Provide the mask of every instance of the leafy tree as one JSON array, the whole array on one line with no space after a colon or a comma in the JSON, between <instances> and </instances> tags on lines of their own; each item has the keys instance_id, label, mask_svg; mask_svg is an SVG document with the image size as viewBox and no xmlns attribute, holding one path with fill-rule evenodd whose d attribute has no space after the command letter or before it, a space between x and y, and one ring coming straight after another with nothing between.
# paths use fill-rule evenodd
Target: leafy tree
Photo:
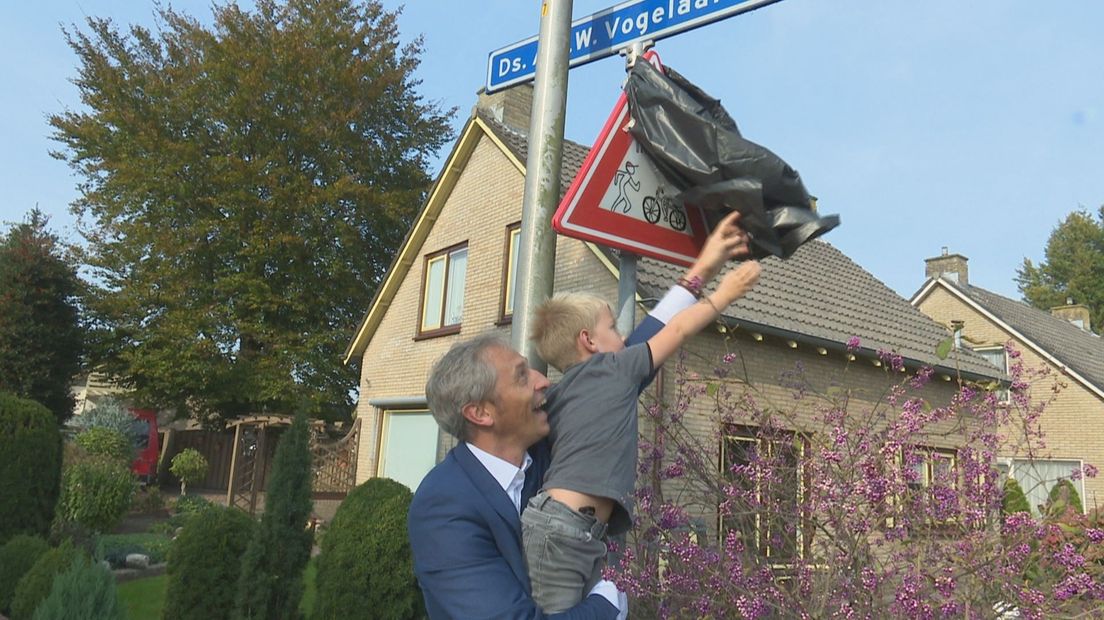
<instances>
[{"instance_id":1,"label":"leafy tree","mask_svg":"<svg viewBox=\"0 0 1104 620\"><path fill-rule=\"evenodd\" d=\"M422 49L420 38L401 47L396 16L375 0L259 0L251 13L232 3L214 6L211 27L169 8L159 9L161 28L153 32L136 26L122 33L106 19L89 19L86 29L66 32L80 63L77 83L86 111L66 111L49 119L63 148L59 153L84 179L74 210L95 222L86 232L88 264L101 286L90 294L88 305L99 325L96 357L105 360L105 368L152 406L182 408L203 419L261 411L288 411L307 398L313 415L348 416L356 374L341 366L340 358L428 187L427 160L450 137L449 112L419 96L414 75Z\"/></svg>"},{"instance_id":2,"label":"leafy tree","mask_svg":"<svg viewBox=\"0 0 1104 620\"><path fill-rule=\"evenodd\" d=\"M192 515L185 523L181 532L173 542L168 559L167 569L168 581L162 620L225 620L232 617L241 564L240 559L249 542L255 523L248 515L237 509L212 505Z\"/></svg>"},{"instance_id":3,"label":"leafy tree","mask_svg":"<svg viewBox=\"0 0 1104 620\"><path fill-rule=\"evenodd\" d=\"M21 533L47 535L54 516L60 485L62 462L62 442L57 423L52 412L37 402L0 392L0 544Z\"/></svg>"},{"instance_id":4,"label":"leafy tree","mask_svg":"<svg viewBox=\"0 0 1104 620\"><path fill-rule=\"evenodd\" d=\"M237 619L298 619L298 609L303 590L302 576L309 559L313 536L306 526L312 508L311 493L312 474L308 423L302 412L279 440L273 462L271 478L266 490L265 511L242 560L242 570L238 588Z\"/></svg>"},{"instance_id":5,"label":"leafy tree","mask_svg":"<svg viewBox=\"0 0 1104 620\"><path fill-rule=\"evenodd\" d=\"M1100 207L1095 218L1087 211L1081 210L1071 213L1052 231L1045 249L1045 260L1037 266L1025 257L1023 265L1018 271L1017 280L1021 292L1027 302L1036 307L1044 310L1067 303L1067 298L1090 307L1092 329L1099 333L1104 325L1104 207Z\"/></svg>"},{"instance_id":6,"label":"leafy tree","mask_svg":"<svg viewBox=\"0 0 1104 620\"><path fill-rule=\"evenodd\" d=\"M186 488L188 484L198 484L205 478L208 468L208 463L205 457L197 450L193 448L187 448L173 457L170 467L170 472L180 480L182 496L186 495Z\"/></svg>"},{"instance_id":7,"label":"leafy tree","mask_svg":"<svg viewBox=\"0 0 1104 620\"><path fill-rule=\"evenodd\" d=\"M11 227L0 239L0 389L44 404L62 424L71 416L74 404L70 390L71 382L79 371L84 337L80 323L77 302L80 285L74 268L63 252L56 237L47 230L48 217L36 208L30 212L25 222Z\"/></svg>"}]
</instances>

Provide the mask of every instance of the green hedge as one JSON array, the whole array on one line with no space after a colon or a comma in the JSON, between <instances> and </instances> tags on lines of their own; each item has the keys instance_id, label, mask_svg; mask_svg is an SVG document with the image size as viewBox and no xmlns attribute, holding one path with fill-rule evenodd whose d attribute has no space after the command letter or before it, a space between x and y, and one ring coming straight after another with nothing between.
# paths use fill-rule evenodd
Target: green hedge
<instances>
[{"instance_id":1,"label":"green hedge","mask_svg":"<svg viewBox=\"0 0 1104 620\"><path fill-rule=\"evenodd\" d=\"M60 546L51 549L42 555L20 581L15 592L11 608L11 620L31 620L36 609L49 594L56 576L69 569L78 557L84 557L81 552L67 542Z\"/></svg>"},{"instance_id":2,"label":"green hedge","mask_svg":"<svg viewBox=\"0 0 1104 620\"><path fill-rule=\"evenodd\" d=\"M61 498L58 507L58 517L62 520L75 522L94 530L104 532L115 526L127 512L138 486L137 480L127 465L113 459L101 456L94 456L69 466L64 473Z\"/></svg>"},{"instance_id":3,"label":"green hedge","mask_svg":"<svg viewBox=\"0 0 1104 620\"><path fill-rule=\"evenodd\" d=\"M134 448L129 438L124 434L116 430L103 427L93 427L79 433L74 440L88 455L98 455L117 460L129 466L134 458Z\"/></svg>"},{"instance_id":4,"label":"green hedge","mask_svg":"<svg viewBox=\"0 0 1104 620\"><path fill-rule=\"evenodd\" d=\"M21 578L25 575L42 555L50 549L48 544L42 537L21 534L11 539L0 548L0 613L8 614L16 587Z\"/></svg>"},{"instance_id":5,"label":"green hedge","mask_svg":"<svg viewBox=\"0 0 1104 620\"><path fill-rule=\"evenodd\" d=\"M93 564L83 556L78 556L68 569L58 574L54 580L49 594L36 609L33 615L33 620L126 620L125 610L117 594L115 579L111 572L97 564Z\"/></svg>"},{"instance_id":6,"label":"green hedge","mask_svg":"<svg viewBox=\"0 0 1104 620\"><path fill-rule=\"evenodd\" d=\"M371 479L354 489L341 504L322 541L322 551L318 558L317 593L312 620L334 620L346 618L351 610L373 610L374 617L399 619L418 618L425 616L422 597L415 580L406 523L412 493L404 485L388 479Z\"/></svg>"},{"instance_id":7,"label":"green hedge","mask_svg":"<svg viewBox=\"0 0 1104 620\"><path fill-rule=\"evenodd\" d=\"M53 518L59 491L61 464L61 438L54 414L38 403L0 392L0 486L4 498L0 502L0 545L19 533L47 535Z\"/></svg>"},{"instance_id":8,"label":"green hedge","mask_svg":"<svg viewBox=\"0 0 1104 620\"><path fill-rule=\"evenodd\" d=\"M167 568L168 582L163 620L215 620L232 618L233 614L242 557L251 538L255 525L254 521L242 511L234 508L212 507L201 511L190 517L170 549ZM351 614L360 613L355 610L348 610Z\"/></svg>"}]
</instances>

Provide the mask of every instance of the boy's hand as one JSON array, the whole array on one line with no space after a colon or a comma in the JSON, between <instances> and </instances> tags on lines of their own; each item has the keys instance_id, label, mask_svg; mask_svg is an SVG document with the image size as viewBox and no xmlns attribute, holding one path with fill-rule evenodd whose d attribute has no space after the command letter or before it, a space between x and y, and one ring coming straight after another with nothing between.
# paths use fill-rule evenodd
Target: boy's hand
<instances>
[{"instance_id":1,"label":"boy's hand","mask_svg":"<svg viewBox=\"0 0 1104 620\"><path fill-rule=\"evenodd\" d=\"M687 278L699 277L704 282L710 281L721 269L727 261L744 256L749 254L748 240L747 233L739 226L740 213L734 210L720 222L710 235L705 244L694 265L687 274Z\"/></svg>"},{"instance_id":2,"label":"boy's hand","mask_svg":"<svg viewBox=\"0 0 1104 620\"><path fill-rule=\"evenodd\" d=\"M715 294L719 298L716 307L722 309L743 296L758 282L761 267L758 261L750 260L744 262L738 267L729 271L720 281Z\"/></svg>"}]
</instances>

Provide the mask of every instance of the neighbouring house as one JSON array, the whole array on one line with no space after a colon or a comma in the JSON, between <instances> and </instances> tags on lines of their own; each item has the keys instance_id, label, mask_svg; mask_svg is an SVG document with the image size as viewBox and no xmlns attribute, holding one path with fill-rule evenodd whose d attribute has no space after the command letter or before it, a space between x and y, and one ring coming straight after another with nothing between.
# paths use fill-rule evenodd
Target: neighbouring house
<instances>
[{"instance_id":1,"label":"neighbouring house","mask_svg":"<svg viewBox=\"0 0 1104 620\"><path fill-rule=\"evenodd\" d=\"M345 363L360 362L358 419L363 423L356 481L386 476L413 488L455 442L440 432L427 409L423 386L431 366L454 342L493 330L509 336L527 147L530 89L523 85L490 96L483 94L447 158L441 172L346 351ZM934 366L936 379L929 387L937 400L950 398L959 378L992 380L1000 372L968 349L943 362L935 354L939 342L947 338L947 332L827 242L808 243L789 260L764 260L760 283L750 295L725 310L724 334L719 328L697 336L686 348L689 370L708 377L725 352L736 352L749 380L761 388L764 397L792 403L791 390L782 378L800 365L813 388L825 391L838 379L859 394L875 394L897 379L877 358L878 349L897 351L909 367ZM615 302L619 277L613 252L571 238L558 238L554 289L592 292ZM681 268L642 258L638 267L638 314L676 281ZM754 427L726 428L711 462L731 462L741 441L754 441ZM587 148L565 140L561 189L567 188L587 153ZM717 437L708 404L694 404L686 424L704 437ZM934 459L954 463L955 437L944 437L928 447ZM651 394L675 391L662 376L655 383ZM862 345L853 353L846 348L850 337L859 337Z\"/></svg>"},{"instance_id":2,"label":"neighbouring house","mask_svg":"<svg viewBox=\"0 0 1104 620\"><path fill-rule=\"evenodd\" d=\"M1071 304L1044 311L994 293L969 282L967 257L944 250L942 255L926 260L926 280L910 301L916 308L951 330L960 330L962 345L987 358L1000 369L1007 369L1009 360L1004 346L1009 343L1020 352L1024 368L1049 368L1052 374L1064 387L1046 409L1040 421L1045 437L1045 446L1038 454L1028 455L1010 445L1002 456L1010 474L1022 485L1034 510L1045 503L1050 490L1060 478L1072 478L1087 510L1104 503L1104 478L1084 478L1071 474L1086 464L1104 467L1104 434L1099 430L1104 423L1104 341L1091 330L1089 309L1083 305ZM1033 386L1032 398L1050 399L1053 381L1046 380Z\"/></svg>"}]
</instances>

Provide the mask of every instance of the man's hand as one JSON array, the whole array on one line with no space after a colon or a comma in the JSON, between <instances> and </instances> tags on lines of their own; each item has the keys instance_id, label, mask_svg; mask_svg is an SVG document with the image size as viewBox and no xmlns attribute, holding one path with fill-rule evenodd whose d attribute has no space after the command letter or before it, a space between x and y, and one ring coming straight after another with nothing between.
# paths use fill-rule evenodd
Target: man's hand
<instances>
[{"instance_id":1,"label":"man's hand","mask_svg":"<svg viewBox=\"0 0 1104 620\"><path fill-rule=\"evenodd\" d=\"M710 235L696 261L686 275L687 279L700 278L703 284L710 281L721 269L727 261L745 256L750 253L747 233L740 227L739 222L741 214L734 210L720 222Z\"/></svg>"}]
</instances>

